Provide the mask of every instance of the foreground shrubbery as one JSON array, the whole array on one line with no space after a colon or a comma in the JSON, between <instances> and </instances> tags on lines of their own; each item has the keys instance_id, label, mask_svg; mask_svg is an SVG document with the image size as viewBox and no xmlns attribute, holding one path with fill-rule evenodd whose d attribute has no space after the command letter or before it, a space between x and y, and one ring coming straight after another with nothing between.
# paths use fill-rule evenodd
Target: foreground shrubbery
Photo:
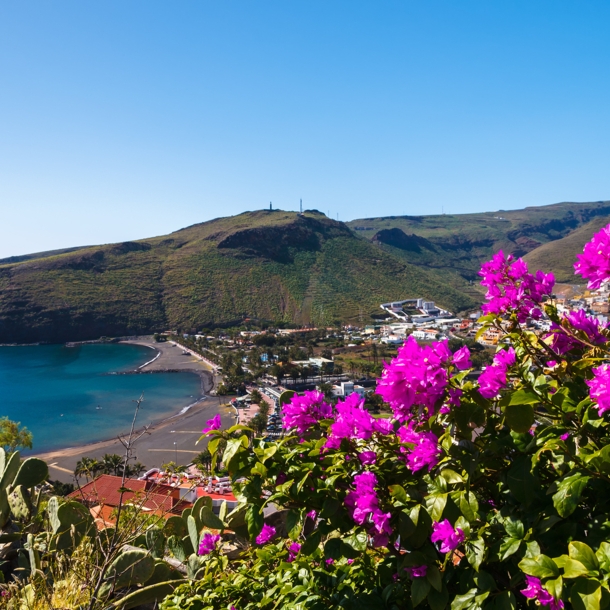
<instances>
[{"instance_id":1,"label":"foreground shrubbery","mask_svg":"<svg viewBox=\"0 0 610 610\"><path fill-rule=\"evenodd\" d=\"M232 529L252 542L252 548L232 562L222 555L222 539L207 537L200 551L205 558L203 578L181 586L162 603L163 610L290 608L355 608L508 609L542 605L552 610L564 607L595 609L608 605L610 568L610 436L606 411L610 409L610 364L606 364L610 331L581 311L560 317L552 301L553 277L545 274L530 275L524 262L499 254L482 268L483 283L488 289L483 325L496 327L507 339L477 382L469 378L469 352L464 347L453 354L442 341L422 348L410 339L386 368L378 391L392 409L392 419L375 419L352 396L332 409L319 393L307 393L285 406L285 423L295 434L276 443L252 442L242 427L207 431L213 455L222 438L226 445L222 459L235 480L244 476L246 482L236 486L241 507L227 518ZM610 231L604 230L585 250L576 268L595 287L610 277ZM543 310L554 323L550 332L540 337L521 326L529 318L541 318ZM262 511L276 505L282 518L266 524Z\"/></svg>"}]
</instances>

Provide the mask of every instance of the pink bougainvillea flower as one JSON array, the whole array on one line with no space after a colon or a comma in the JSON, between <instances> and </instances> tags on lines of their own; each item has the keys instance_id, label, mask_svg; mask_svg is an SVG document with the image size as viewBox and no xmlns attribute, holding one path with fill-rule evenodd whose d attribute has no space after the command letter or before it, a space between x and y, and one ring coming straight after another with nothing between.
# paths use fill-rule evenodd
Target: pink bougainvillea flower
<instances>
[{"instance_id":1,"label":"pink bougainvillea flower","mask_svg":"<svg viewBox=\"0 0 610 610\"><path fill-rule=\"evenodd\" d=\"M217 543L220 539L220 535L216 535L206 532L202 538L199 546L198 553L200 556L207 555L214 551Z\"/></svg>"},{"instance_id":2,"label":"pink bougainvillea flower","mask_svg":"<svg viewBox=\"0 0 610 610\"><path fill-rule=\"evenodd\" d=\"M388 535L392 533L390 525L391 513L384 513L379 507L378 499L375 487L377 484L377 479L373 472L366 471L359 474L354 477L354 489L348 493L345 499L345 503L349 510L354 521L360 525L369 524L369 531L374 537L373 544L376 546L383 546L387 545L388 539Z\"/></svg>"},{"instance_id":3,"label":"pink bougainvillea flower","mask_svg":"<svg viewBox=\"0 0 610 610\"><path fill-rule=\"evenodd\" d=\"M376 463L377 456L374 451L364 451L359 453L358 457L363 465L371 465Z\"/></svg>"},{"instance_id":4,"label":"pink bougainvillea flower","mask_svg":"<svg viewBox=\"0 0 610 610\"><path fill-rule=\"evenodd\" d=\"M267 525L269 524L264 524L262 529L260 533L256 538L256 543L260 545L265 544L271 540L276 534L276 529L272 526Z\"/></svg>"},{"instance_id":5,"label":"pink bougainvillea flower","mask_svg":"<svg viewBox=\"0 0 610 610\"><path fill-rule=\"evenodd\" d=\"M296 395L292 397L291 401L283 406L283 426L288 429L295 428L299 434L303 434L313 425L322 419L328 418L332 416L332 408L329 404L325 402L323 393L316 391L306 391L303 396Z\"/></svg>"},{"instance_id":6,"label":"pink bougainvillea flower","mask_svg":"<svg viewBox=\"0 0 610 610\"><path fill-rule=\"evenodd\" d=\"M395 418L404 423L421 414L412 407L421 407L427 410L429 416L434 414L444 397L449 380L448 369L452 363L458 368L470 368L469 351L465 346L452 355L446 341L438 342L425 346L420 346L412 335L399 350L396 358L386 365L376 391L392 408Z\"/></svg>"},{"instance_id":7,"label":"pink bougainvillea flower","mask_svg":"<svg viewBox=\"0 0 610 610\"><path fill-rule=\"evenodd\" d=\"M526 588L521 590L521 593L527 598L536 600L542 606L549 606L549 610L561 610L564 608L564 604L561 600L557 600L547 591L543 588L540 579L532 576L526 576Z\"/></svg>"},{"instance_id":8,"label":"pink bougainvillea flower","mask_svg":"<svg viewBox=\"0 0 610 610\"><path fill-rule=\"evenodd\" d=\"M598 367L592 369L594 377L590 380L586 380L586 384L590 387L589 393L591 398L597 405L598 411L601 416L607 411L610 410L610 364L603 364Z\"/></svg>"},{"instance_id":9,"label":"pink bougainvillea flower","mask_svg":"<svg viewBox=\"0 0 610 610\"><path fill-rule=\"evenodd\" d=\"M574 265L575 273L581 275L588 280L588 288L593 290L597 289L606 281L610 278L610 225L608 225L596 233L593 237L585 246L582 254L577 255L578 260Z\"/></svg>"},{"instance_id":10,"label":"pink bougainvillea flower","mask_svg":"<svg viewBox=\"0 0 610 610\"><path fill-rule=\"evenodd\" d=\"M206 434L211 431L218 430L220 429L222 424L220 414L218 414L206 422L206 427L202 430L202 434Z\"/></svg>"},{"instance_id":11,"label":"pink bougainvillea flower","mask_svg":"<svg viewBox=\"0 0 610 610\"><path fill-rule=\"evenodd\" d=\"M516 359L514 350L511 346L508 350L502 350L495 354L493 359L493 363L484 370L479 377L479 392L484 398L491 399L498 395L499 391L505 387L507 383L507 371L509 367L515 364Z\"/></svg>"},{"instance_id":12,"label":"pink bougainvillea flower","mask_svg":"<svg viewBox=\"0 0 610 610\"><path fill-rule=\"evenodd\" d=\"M607 328L600 324L599 320L588 316L584 310L580 309L563 315L563 325L553 323L551 327L551 333L545 337L551 337L550 347L557 353L561 355L573 349L585 347L585 342L599 345L604 343L608 340L600 331ZM572 331L570 334L568 328Z\"/></svg>"},{"instance_id":13,"label":"pink bougainvillea flower","mask_svg":"<svg viewBox=\"0 0 610 610\"><path fill-rule=\"evenodd\" d=\"M329 566L334 564L335 562L336 561L332 558L329 558L325 560L326 565Z\"/></svg>"},{"instance_id":14,"label":"pink bougainvillea flower","mask_svg":"<svg viewBox=\"0 0 610 610\"><path fill-rule=\"evenodd\" d=\"M464 541L465 537L463 530L459 528L454 529L448 519L446 519L440 522L434 522L432 526L433 528L433 532L431 536L432 543L439 542L439 551L442 553L446 553L454 551Z\"/></svg>"},{"instance_id":15,"label":"pink bougainvillea flower","mask_svg":"<svg viewBox=\"0 0 610 610\"><path fill-rule=\"evenodd\" d=\"M337 403L335 420L330 429L330 433L327 441L325 447L333 449L339 448L342 439L360 439L365 440L370 439L374 432L381 432L377 422L364 407L364 399L353 393L342 402Z\"/></svg>"},{"instance_id":16,"label":"pink bougainvillea flower","mask_svg":"<svg viewBox=\"0 0 610 610\"><path fill-rule=\"evenodd\" d=\"M288 547L289 555L287 559L287 562L293 562L296 557L300 551L302 545L297 542L294 542Z\"/></svg>"},{"instance_id":17,"label":"pink bougainvillea flower","mask_svg":"<svg viewBox=\"0 0 610 610\"><path fill-rule=\"evenodd\" d=\"M401 453L406 454L407 467L414 473L426 467L429 473L434 468L440 459L441 451L438 445L438 438L434 433L427 431L417 432L406 426L402 426L397 433L401 443L413 445L412 448L401 447Z\"/></svg>"},{"instance_id":18,"label":"pink bougainvillea flower","mask_svg":"<svg viewBox=\"0 0 610 610\"><path fill-rule=\"evenodd\" d=\"M534 275L528 272L527 264L521 259L515 261L511 254L506 257L500 250L491 260L483 264L479 273L482 278L481 284L487 288L486 298L488 302L482 305L482 311L486 314L497 314L516 313L518 322L523 323L530 317L538 319L542 316L541 304L544 297L551 294L555 282L553 274L545 274L539 271Z\"/></svg>"},{"instance_id":19,"label":"pink bougainvillea flower","mask_svg":"<svg viewBox=\"0 0 610 610\"><path fill-rule=\"evenodd\" d=\"M452 360L457 369L462 370L472 368L472 363L470 360L470 352L467 346L462 346L464 347L458 349L453 355Z\"/></svg>"},{"instance_id":20,"label":"pink bougainvillea flower","mask_svg":"<svg viewBox=\"0 0 610 610\"><path fill-rule=\"evenodd\" d=\"M568 432L564 433L565 434L560 435L560 439L563 441L567 441L570 437L572 435Z\"/></svg>"},{"instance_id":21,"label":"pink bougainvillea flower","mask_svg":"<svg viewBox=\"0 0 610 610\"><path fill-rule=\"evenodd\" d=\"M411 579L425 577L427 572L427 565L419 565L421 566L406 567L405 570L408 574Z\"/></svg>"}]
</instances>

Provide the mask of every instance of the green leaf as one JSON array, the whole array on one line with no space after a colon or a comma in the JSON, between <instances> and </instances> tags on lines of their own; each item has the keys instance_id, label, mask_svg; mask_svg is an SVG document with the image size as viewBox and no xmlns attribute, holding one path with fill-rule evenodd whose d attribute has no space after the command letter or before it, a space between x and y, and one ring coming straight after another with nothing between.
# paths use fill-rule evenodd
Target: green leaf
<instances>
[{"instance_id":1,"label":"green leaf","mask_svg":"<svg viewBox=\"0 0 610 610\"><path fill-rule=\"evenodd\" d=\"M447 498L448 494L444 493L445 494L431 495L427 496L426 501L426 506L429 513L433 521L440 521L442 514L447 502Z\"/></svg>"},{"instance_id":2,"label":"green leaf","mask_svg":"<svg viewBox=\"0 0 610 610\"><path fill-rule=\"evenodd\" d=\"M416 530L416 524L412 520L410 516L409 511L403 510L399 515L399 532L401 540L405 540L409 538Z\"/></svg>"},{"instance_id":3,"label":"green leaf","mask_svg":"<svg viewBox=\"0 0 610 610\"><path fill-rule=\"evenodd\" d=\"M510 591L504 591L495 598L493 606L494 610L513 610L517 608L517 604L515 595Z\"/></svg>"},{"instance_id":4,"label":"green leaf","mask_svg":"<svg viewBox=\"0 0 610 610\"><path fill-rule=\"evenodd\" d=\"M582 475L580 471L568 476L557 484L558 491L553 495L553 503L559 515L565 518L572 514L577 507L580 497L590 478L589 476Z\"/></svg>"},{"instance_id":5,"label":"green leaf","mask_svg":"<svg viewBox=\"0 0 610 610\"><path fill-rule=\"evenodd\" d=\"M427 579L423 578L417 578L412 581L411 590L411 597L414 608L423 601L427 596L430 590L430 584Z\"/></svg>"},{"instance_id":6,"label":"green leaf","mask_svg":"<svg viewBox=\"0 0 610 610\"><path fill-rule=\"evenodd\" d=\"M368 537L367 533L363 529L359 529L343 540L355 550L361 552L365 551L367 547Z\"/></svg>"},{"instance_id":7,"label":"green leaf","mask_svg":"<svg viewBox=\"0 0 610 610\"><path fill-rule=\"evenodd\" d=\"M565 578L577 578L581 576L589 576L589 570L579 561L565 557L562 563Z\"/></svg>"},{"instance_id":8,"label":"green leaf","mask_svg":"<svg viewBox=\"0 0 610 610\"><path fill-rule=\"evenodd\" d=\"M300 534L301 528L301 515L298 511L291 509L288 513L286 519L286 528L289 536L292 540L296 540Z\"/></svg>"},{"instance_id":9,"label":"green leaf","mask_svg":"<svg viewBox=\"0 0 610 610\"><path fill-rule=\"evenodd\" d=\"M604 541L600 545L596 552L596 556L601 565L602 569L606 572L610 571L610 544Z\"/></svg>"},{"instance_id":10,"label":"green leaf","mask_svg":"<svg viewBox=\"0 0 610 610\"><path fill-rule=\"evenodd\" d=\"M503 561L517 552L518 552L522 542L521 540L509 537L510 538L505 538L500 546L499 556L501 561Z\"/></svg>"},{"instance_id":11,"label":"green leaf","mask_svg":"<svg viewBox=\"0 0 610 610\"><path fill-rule=\"evenodd\" d=\"M253 541L261 531L263 526L263 516L258 505L252 504L248 506L245 515L245 520L250 538Z\"/></svg>"},{"instance_id":12,"label":"green leaf","mask_svg":"<svg viewBox=\"0 0 610 610\"><path fill-rule=\"evenodd\" d=\"M428 603L430 606L431 610L443 610L446 608L449 598L448 590L444 585L442 589L439 593L435 588L431 588L428 594L427 599Z\"/></svg>"},{"instance_id":13,"label":"green leaf","mask_svg":"<svg viewBox=\"0 0 610 610\"><path fill-rule=\"evenodd\" d=\"M541 578L556 578L560 575L558 567L552 559L545 555L541 554L534 558L524 558L518 565L525 574Z\"/></svg>"},{"instance_id":14,"label":"green leaf","mask_svg":"<svg viewBox=\"0 0 610 610\"><path fill-rule=\"evenodd\" d=\"M530 456L524 455L514 460L514 464L507 473L507 483L511 492L519 502L529 505L535 496L532 492L539 487L538 482L531 472L532 465Z\"/></svg>"},{"instance_id":15,"label":"green leaf","mask_svg":"<svg viewBox=\"0 0 610 610\"><path fill-rule=\"evenodd\" d=\"M540 398L537 393L530 389L523 389L513 392L510 396L509 406L524 405L529 405L536 404L540 402Z\"/></svg>"},{"instance_id":16,"label":"green leaf","mask_svg":"<svg viewBox=\"0 0 610 610\"><path fill-rule=\"evenodd\" d=\"M408 499L407 494L402 486L397 484L398 485L393 485L389 486L390 495L396 500L403 504L408 504Z\"/></svg>"},{"instance_id":17,"label":"green leaf","mask_svg":"<svg viewBox=\"0 0 610 610\"><path fill-rule=\"evenodd\" d=\"M563 591L563 579L560 575L558 578L554 579L547 580L543 585L546 590L556 599L560 599L562 595Z\"/></svg>"},{"instance_id":18,"label":"green leaf","mask_svg":"<svg viewBox=\"0 0 610 610\"><path fill-rule=\"evenodd\" d=\"M592 579L579 578L575 582L570 591L570 600L574 610L600 610L600 603L602 594L601 589L601 585L599 581Z\"/></svg>"},{"instance_id":19,"label":"green leaf","mask_svg":"<svg viewBox=\"0 0 610 610\"><path fill-rule=\"evenodd\" d=\"M427 566L426 577L432 586L439 592L441 592L443 588L442 578L440 572L436 566Z\"/></svg>"},{"instance_id":20,"label":"green leaf","mask_svg":"<svg viewBox=\"0 0 610 610\"><path fill-rule=\"evenodd\" d=\"M451 604L451 610L464 610L470 607L476 596L478 592L477 588L473 588L463 595L459 595L455 596Z\"/></svg>"},{"instance_id":21,"label":"green leaf","mask_svg":"<svg viewBox=\"0 0 610 610\"><path fill-rule=\"evenodd\" d=\"M302 546L300 551L300 555L305 556L312 554L318 547L321 541L321 533L319 529L311 533L306 539Z\"/></svg>"},{"instance_id":22,"label":"green leaf","mask_svg":"<svg viewBox=\"0 0 610 610\"><path fill-rule=\"evenodd\" d=\"M511 430L520 433L527 433L533 424L535 419L534 409L531 405L523 404L519 404L517 405L510 405L505 408L504 412L506 423Z\"/></svg>"},{"instance_id":23,"label":"green leaf","mask_svg":"<svg viewBox=\"0 0 610 610\"><path fill-rule=\"evenodd\" d=\"M461 492L459 498L459 508L463 516L470 522L475 521L478 517L478 511L479 507L478 502L475 496L472 492Z\"/></svg>"},{"instance_id":24,"label":"green leaf","mask_svg":"<svg viewBox=\"0 0 610 610\"><path fill-rule=\"evenodd\" d=\"M235 439L229 439L227 442L224 454L222 460L226 468L231 461L231 460L242 447L244 437L247 442L247 436L243 435L242 437Z\"/></svg>"},{"instance_id":25,"label":"green leaf","mask_svg":"<svg viewBox=\"0 0 610 610\"><path fill-rule=\"evenodd\" d=\"M589 570L594 571L599 569L599 562L593 550L586 544L582 542L574 541L569 543L568 548L568 553L571 558L581 563Z\"/></svg>"},{"instance_id":26,"label":"green leaf","mask_svg":"<svg viewBox=\"0 0 610 610\"><path fill-rule=\"evenodd\" d=\"M458 473L451 469L445 468L440 474L446 481L448 483L453 484L457 484L465 482L463 479Z\"/></svg>"},{"instance_id":27,"label":"green leaf","mask_svg":"<svg viewBox=\"0 0 610 610\"><path fill-rule=\"evenodd\" d=\"M524 535L524 527L522 522L515 519L509 518L504 521L504 526L507 533L510 537L519 539L523 539Z\"/></svg>"},{"instance_id":28,"label":"green leaf","mask_svg":"<svg viewBox=\"0 0 610 610\"><path fill-rule=\"evenodd\" d=\"M484 540L480 537L475 540L467 542L465 546L467 559L471 566L478 572L481 564L484 559L486 549Z\"/></svg>"}]
</instances>

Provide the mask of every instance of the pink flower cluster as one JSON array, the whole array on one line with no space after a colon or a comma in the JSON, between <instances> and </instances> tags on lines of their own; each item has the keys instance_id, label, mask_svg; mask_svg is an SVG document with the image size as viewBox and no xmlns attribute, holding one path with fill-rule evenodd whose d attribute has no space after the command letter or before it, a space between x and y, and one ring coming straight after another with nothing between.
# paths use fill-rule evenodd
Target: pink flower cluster
<instances>
[{"instance_id":1,"label":"pink flower cluster","mask_svg":"<svg viewBox=\"0 0 610 610\"><path fill-rule=\"evenodd\" d=\"M488 302L481 307L485 314L502 314L515 312L520 323L525 322L528 317L539 318L543 315L539 306L544 296L551 294L555 281L553 274L545 274L538 270L535 276L528 272L527 264L521 259L515 260L511 254L505 258L503 251L499 251L491 260L483 264L479 273L482 278L481 284L487 288L486 298Z\"/></svg>"},{"instance_id":2,"label":"pink flower cluster","mask_svg":"<svg viewBox=\"0 0 610 610\"><path fill-rule=\"evenodd\" d=\"M588 289L598 289L602 283L610 278L610 225L608 225L593 236L593 238L585 246L582 254L577 255L578 260L574 265L575 273L581 275L588 280Z\"/></svg>"},{"instance_id":3,"label":"pink flower cluster","mask_svg":"<svg viewBox=\"0 0 610 610\"><path fill-rule=\"evenodd\" d=\"M496 397L501 389L505 387L507 383L507 371L509 367L515 364L516 358L514 349L511 347L507 350L503 350L496 353L493 359L493 363L484 370L479 377L479 392L484 398L489 399Z\"/></svg>"},{"instance_id":4,"label":"pink flower cluster","mask_svg":"<svg viewBox=\"0 0 610 610\"><path fill-rule=\"evenodd\" d=\"M429 473L438 462L441 454L441 450L438 446L438 438L434 433L427 431L418 432L407 426L402 426L397 433L401 443L412 445L412 448L401 447L400 452L406 455L407 467L414 473L422 469L427 467Z\"/></svg>"},{"instance_id":5,"label":"pink flower cluster","mask_svg":"<svg viewBox=\"0 0 610 610\"><path fill-rule=\"evenodd\" d=\"M332 407L324 401L324 397L323 393L316 391L306 391L303 396L296 395L292 397L291 401L283 406L283 424L286 429L295 428L299 434L303 434L313 425L322 419L328 418L332 416Z\"/></svg>"},{"instance_id":6,"label":"pink flower cluster","mask_svg":"<svg viewBox=\"0 0 610 610\"><path fill-rule=\"evenodd\" d=\"M427 573L427 565L419 565L421 566L406 567L405 570L411 579L425 577Z\"/></svg>"},{"instance_id":7,"label":"pink flower cluster","mask_svg":"<svg viewBox=\"0 0 610 610\"><path fill-rule=\"evenodd\" d=\"M346 438L351 439L361 439L365 440L370 439L374 432L385 434L392 432L392 426L391 421L383 418L378 419L371 416L369 412L364 408L364 401L357 393L352 393L343 402L339 402L336 406L336 414L334 423L331 425L330 432L325 447L333 449L339 449L342 439Z\"/></svg>"},{"instance_id":8,"label":"pink flower cluster","mask_svg":"<svg viewBox=\"0 0 610 610\"><path fill-rule=\"evenodd\" d=\"M373 472L366 471L354 477L354 485L355 489L349 492L345 499L346 506L350 509L353 520L360 525L364 525L370 519L370 526L369 531L373 536L373 542L374 546L387 546L389 539L388 537L392 532L389 522L391 517L391 513L383 513L379 507L377 494L375 490L377 483L376 477Z\"/></svg>"},{"instance_id":9,"label":"pink flower cluster","mask_svg":"<svg viewBox=\"0 0 610 610\"><path fill-rule=\"evenodd\" d=\"M257 544L260 545L266 544L268 542L276 535L276 529L272 526L267 525L269 524L264 524L262 529L259 535L255 539Z\"/></svg>"},{"instance_id":10,"label":"pink flower cluster","mask_svg":"<svg viewBox=\"0 0 610 610\"><path fill-rule=\"evenodd\" d=\"M583 309L572 311L564 315L563 319L573 330L582 332L588 342L597 345L607 342L607 338L601 334L600 329L606 327L600 327L600 322L595 318L589 317ZM555 352L562 355L575 348L582 347L583 343L579 339L568 333L564 327L554 323L551 328L551 334L549 335L552 339L550 346Z\"/></svg>"},{"instance_id":11,"label":"pink flower cluster","mask_svg":"<svg viewBox=\"0 0 610 610\"><path fill-rule=\"evenodd\" d=\"M302 545L297 542L294 542L288 547L289 555L286 562L290 563L294 560L300 551Z\"/></svg>"},{"instance_id":12,"label":"pink flower cluster","mask_svg":"<svg viewBox=\"0 0 610 610\"><path fill-rule=\"evenodd\" d=\"M589 393L591 398L597 405L598 411L601 416L607 411L610 410L610 364L603 364L598 367L592 369L594 377L590 380L586 380L587 385L590 387Z\"/></svg>"},{"instance_id":13,"label":"pink flower cluster","mask_svg":"<svg viewBox=\"0 0 610 610\"><path fill-rule=\"evenodd\" d=\"M410 336L390 364L386 364L382 377L378 383L376 390L392 408L396 419L402 422L409 421L414 415L412 407L417 406L427 408L429 416L435 414L437 406L444 397L449 381L448 367L452 364L461 371L471 367L469 350L465 345L453 354L449 349L446 341L434 343L430 346L420 346L414 338Z\"/></svg>"},{"instance_id":14,"label":"pink flower cluster","mask_svg":"<svg viewBox=\"0 0 610 610\"><path fill-rule=\"evenodd\" d=\"M439 542L439 551L442 553L446 553L454 551L464 541L465 537L463 530L459 528L454 529L448 519L442 521L433 523L433 532L431 536L432 543Z\"/></svg>"},{"instance_id":15,"label":"pink flower cluster","mask_svg":"<svg viewBox=\"0 0 610 610\"><path fill-rule=\"evenodd\" d=\"M526 576L526 588L521 590L521 592L526 598L535 600L542 606L549 606L549 610L561 610L565 607L563 601L557 600L547 591L543 588L540 579L532 576Z\"/></svg>"},{"instance_id":16,"label":"pink flower cluster","mask_svg":"<svg viewBox=\"0 0 610 610\"><path fill-rule=\"evenodd\" d=\"M221 427L221 418L219 413L211 419L206 421L206 427L202 430L202 434L206 434L211 431L219 430Z\"/></svg>"},{"instance_id":17,"label":"pink flower cluster","mask_svg":"<svg viewBox=\"0 0 610 610\"><path fill-rule=\"evenodd\" d=\"M200 542L198 553L200 556L207 555L214 551L217 543L220 539L220 535L216 535L206 532L203 536Z\"/></svg>"}]
</instances>

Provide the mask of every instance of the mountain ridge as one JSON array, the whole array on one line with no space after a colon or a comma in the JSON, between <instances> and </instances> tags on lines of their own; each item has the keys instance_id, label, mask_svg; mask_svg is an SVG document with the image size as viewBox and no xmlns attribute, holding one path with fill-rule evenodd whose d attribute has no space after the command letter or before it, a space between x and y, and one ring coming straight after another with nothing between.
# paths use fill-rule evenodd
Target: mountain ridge
<instances>
[{"instance_id":1,"label":"mountain ridge","mask_svg":"<svg viewBox=\"0 0 610 610\"><path fill-rule=\"evenodd\" d=\"M475 306L477 301L446 284L426 270L410 264L359 237L344 224L315 211L300 213L264 210L198 223L164 236L87 248L0 265L0 343L55 342L137 334L172 329L191 332L207 327L239 323L246 317L301 324L370 321L370 314L379 312L379 304L387 300L423 295L454 311Z\"/></svg>"}]
</instances>

